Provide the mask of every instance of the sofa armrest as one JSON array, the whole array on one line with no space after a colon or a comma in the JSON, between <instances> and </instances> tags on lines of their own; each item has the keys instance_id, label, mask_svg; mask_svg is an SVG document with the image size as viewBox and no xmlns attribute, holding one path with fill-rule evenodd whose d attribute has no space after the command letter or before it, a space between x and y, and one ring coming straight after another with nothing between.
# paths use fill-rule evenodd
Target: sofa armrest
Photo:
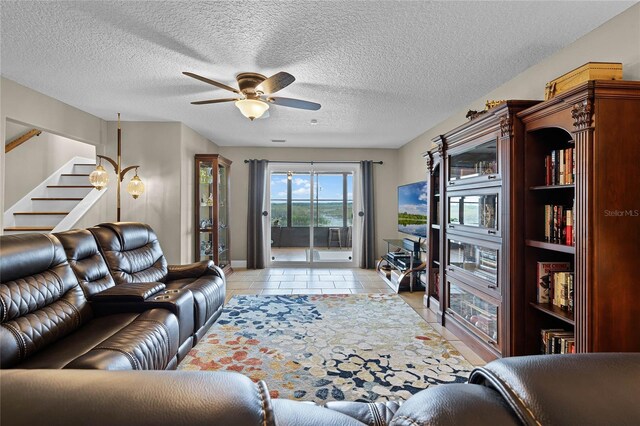
<instances>
[{"instance_id":1,"label":"sofa armrest","mask_svg":"<svg viewBox=\"0 0 640 426\"><path fill-rule=\"evenodd\" d=\"M497 391L483 386L464 384L447 384L432 387L417 393L403 403L395 413L389 425L395 426L435 425L446 426L469 425L485 426L504 425L520 425L519 420Z\"/></svg>"},{"instance_id":2,"label":"sofa armrest","mask_svg":"<svg viewBox=\"0 0 640 426\"><path fill-rule=\"evenodd\" d=\"M0 370L2 418L2 424L18 426L44 424L51 425L90 424L96 426L146 424L159 426L180 425L194 425L276 426L268 392L263 382L254 383L248 378L237 373L200 371L119 371L79 370Z\"/></svg>"},{"instance_id":3,"label":"sofa armrest","mask_svg":"<svg viewBox=\"0 0 640 426\"><path fill-rule=\"evenodd\" d=\"M483 385L497 392L525 424L560 424L566 423L569 416L572 424L629 424L640 419L640 353L592 353L586 354L546 355L506 358L494 361L473 371L468 382Z\"/></svg>"},{"instance_id":4,"label":"sofa armrest","mask_svg":"<svg viewBox=\"0 0 640 426\"><path fill-rule=\"evenodd\" d=\"M224 272L210 260L207 260L183 265L168 265L168 271L167 280L170 281L178 280L188 278L198 278L205 276L211 275L220 277L224 282L225 278Z\"/></svg>"},{"instance_id":5,"label":"sofa armrest","mask_svg":"<svg viewBox=\"0 0 640 426\"><path fill-rule=\"evenodd\" d=\"M150 282L148 283L135 283L119 285L106 289L101 292L96 294L91 297L91 302L141 302L158 293L166 288L166 284L155 282Z\"/></svg>"}]
</instances>

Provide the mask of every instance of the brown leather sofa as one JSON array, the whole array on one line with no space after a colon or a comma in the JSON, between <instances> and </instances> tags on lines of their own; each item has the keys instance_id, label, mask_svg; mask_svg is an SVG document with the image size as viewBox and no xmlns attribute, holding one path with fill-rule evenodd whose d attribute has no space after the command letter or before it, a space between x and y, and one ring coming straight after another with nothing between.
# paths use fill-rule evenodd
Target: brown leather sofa
<instances>
[{"instance_id":1,"label":"brown leather sofa","mask_svg":"<svg viewBox=\"0 0 640 426\"><path fill-rule=\"evenodd\" d=\"M307 403L271 398L263 382L255 383L241 374L221 372L163 371L122 372L55 370L14 370L0 371L1 394L0 399L1 425L66 425L70 424L113 425L131 425L312 426L378 426L465 425L490 426L513 425L638 425L640 421L640 354L602 354L549 355L509 358L495 361L473 371L467 384L441 384L420 392L403 403L385 403L331 402L323 407Z\"/></svg>"},{"instance_id":2,"label":"brown leather sofa","mask_svg":"<svg viewBox=\"0 0 640 426\"><path fill-rule=\"evenodd\" d=\"M103 223L88 230L74 230L53 235L29 234L0 237L0 340L1 368L87 368L110 369L174 369L222 312L226 288L224 273L210 261L178 266L168 265L155 233L149 226L142 223Z\"/></svg>"},{"instance_id":3,"label":"brown leather sofa","mask_svg":"<svg viewBox=\"0 0 640 426\"><path fill-rule=\"evenodd\" d=\"M224 272L211 261L204 261L188 265L168 265L155 232L147 224L128 222L118 223L105 223L89 229L95 238L113 279L116 285L128 285L135 283L161 282L165 284L167 291L188 290L192 293L194 305L194 345L222 313L226 291Z\"/></svg>"},{"instance_id":4,"label":"brown leather sofa","mask_svg":"<svg viewBox=\"0 0 640 426\"><path fill-rule=\"evenodd\" d=\"M156 282L140 283L128 283L127 285L117 286L90 230L73 230L54 234L60 241L65 250L68 261L94 311L102 314L134 312L142 312L155 308L162 308L170 311L178 318L179 330L178 362L182 360L193 346L195 332L194 323L194 306L193 295L188 289L176 290L167 290L165 284Z\"/></svg>"},{"instance_id":5,"label":"brown leather sofa","mask_svg":"<svg viewBox=\"0 0 640 426\"><path fill-rule=\"evenodd\" d=\"M174 314L164 309L151 309L139 312L97 313L88 301L69 264L60 241L54 236L39 234L0 236L0 368L25 368L124 369L171 369L176 367L179 339L179 321Z\"/></svg>"}]
</instances>

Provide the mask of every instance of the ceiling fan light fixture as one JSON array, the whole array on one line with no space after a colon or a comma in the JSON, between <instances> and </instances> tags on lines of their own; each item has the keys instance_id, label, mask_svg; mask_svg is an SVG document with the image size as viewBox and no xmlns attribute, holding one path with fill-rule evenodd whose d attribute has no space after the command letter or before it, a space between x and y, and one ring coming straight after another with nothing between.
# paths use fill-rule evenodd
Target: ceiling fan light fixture
<instances>
[{"instance_id":1,"label":"ceiling fan light fixture","mask_svg":"<svg viewBox=\"0 0 640 426\"><path fill-rule=\"evenodd\" d=\"M269 109L269 105L265 102L259 100L253 99L243 99L235 102L236 106L244 116L248 118L252 121L257 118L259 118Z\"/></svg>"}]
</instances>

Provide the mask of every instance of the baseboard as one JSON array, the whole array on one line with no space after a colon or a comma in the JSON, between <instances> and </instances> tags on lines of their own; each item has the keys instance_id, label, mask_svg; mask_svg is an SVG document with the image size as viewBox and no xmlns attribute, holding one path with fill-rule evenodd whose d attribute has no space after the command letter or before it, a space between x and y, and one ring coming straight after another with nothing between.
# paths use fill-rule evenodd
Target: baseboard
<instances>
[{"instance_id":1,"label":"baseboard","mask_svg":"<svg viewBox=\"0 0 640 426\"><path fill-rule=\"evenodd\" d=\"M247 261L245 260L232 260L231 263L231 267L235 269L235 268L242 269L246 269L247 265Z\"/></svg>"}]
</instances>

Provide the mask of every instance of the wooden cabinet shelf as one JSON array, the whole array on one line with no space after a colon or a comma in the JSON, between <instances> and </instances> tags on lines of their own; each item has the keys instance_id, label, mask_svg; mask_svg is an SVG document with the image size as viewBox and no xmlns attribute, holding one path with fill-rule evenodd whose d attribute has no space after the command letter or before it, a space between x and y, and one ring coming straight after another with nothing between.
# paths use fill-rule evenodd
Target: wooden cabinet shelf
<instances>
[{"instance_id":1,"label":"wooden cabinet shelf","mask_svg":"<svg viewBox=\"0 0 640 426\"><path fill-rule=\"evenodd\" d=\"M565 184L563 185L553 185L533 186L529 188L529 189L533 191L545 191L550 190L571 189L575 189L575 184Z\"/></svg>"},{"instance_id":2,"label":"wooden cabinet shelf","mask_svg":"<svg viewBox=\"0 0 640 426\"><path fill-rule=\"evenodd\" d=\"M556 306L549 303L543 303L530 302L530 306L540 311L552 316L565 322L573 326L575 323L573 313L563 310Z\"/></svg>"},{"instance_id":3,"label":"wooden cabinet shelf","mask_svg":"<svg viewBox=\"0 0 640 426\"><path fill-rule=\"evenodd\" d=\"M547 250L565 253L575 254L575 247L567 245L551 243L541 241L533 240L526 240L526 244L527 246L539 248Z\"/></svg>"}]
</instances>

